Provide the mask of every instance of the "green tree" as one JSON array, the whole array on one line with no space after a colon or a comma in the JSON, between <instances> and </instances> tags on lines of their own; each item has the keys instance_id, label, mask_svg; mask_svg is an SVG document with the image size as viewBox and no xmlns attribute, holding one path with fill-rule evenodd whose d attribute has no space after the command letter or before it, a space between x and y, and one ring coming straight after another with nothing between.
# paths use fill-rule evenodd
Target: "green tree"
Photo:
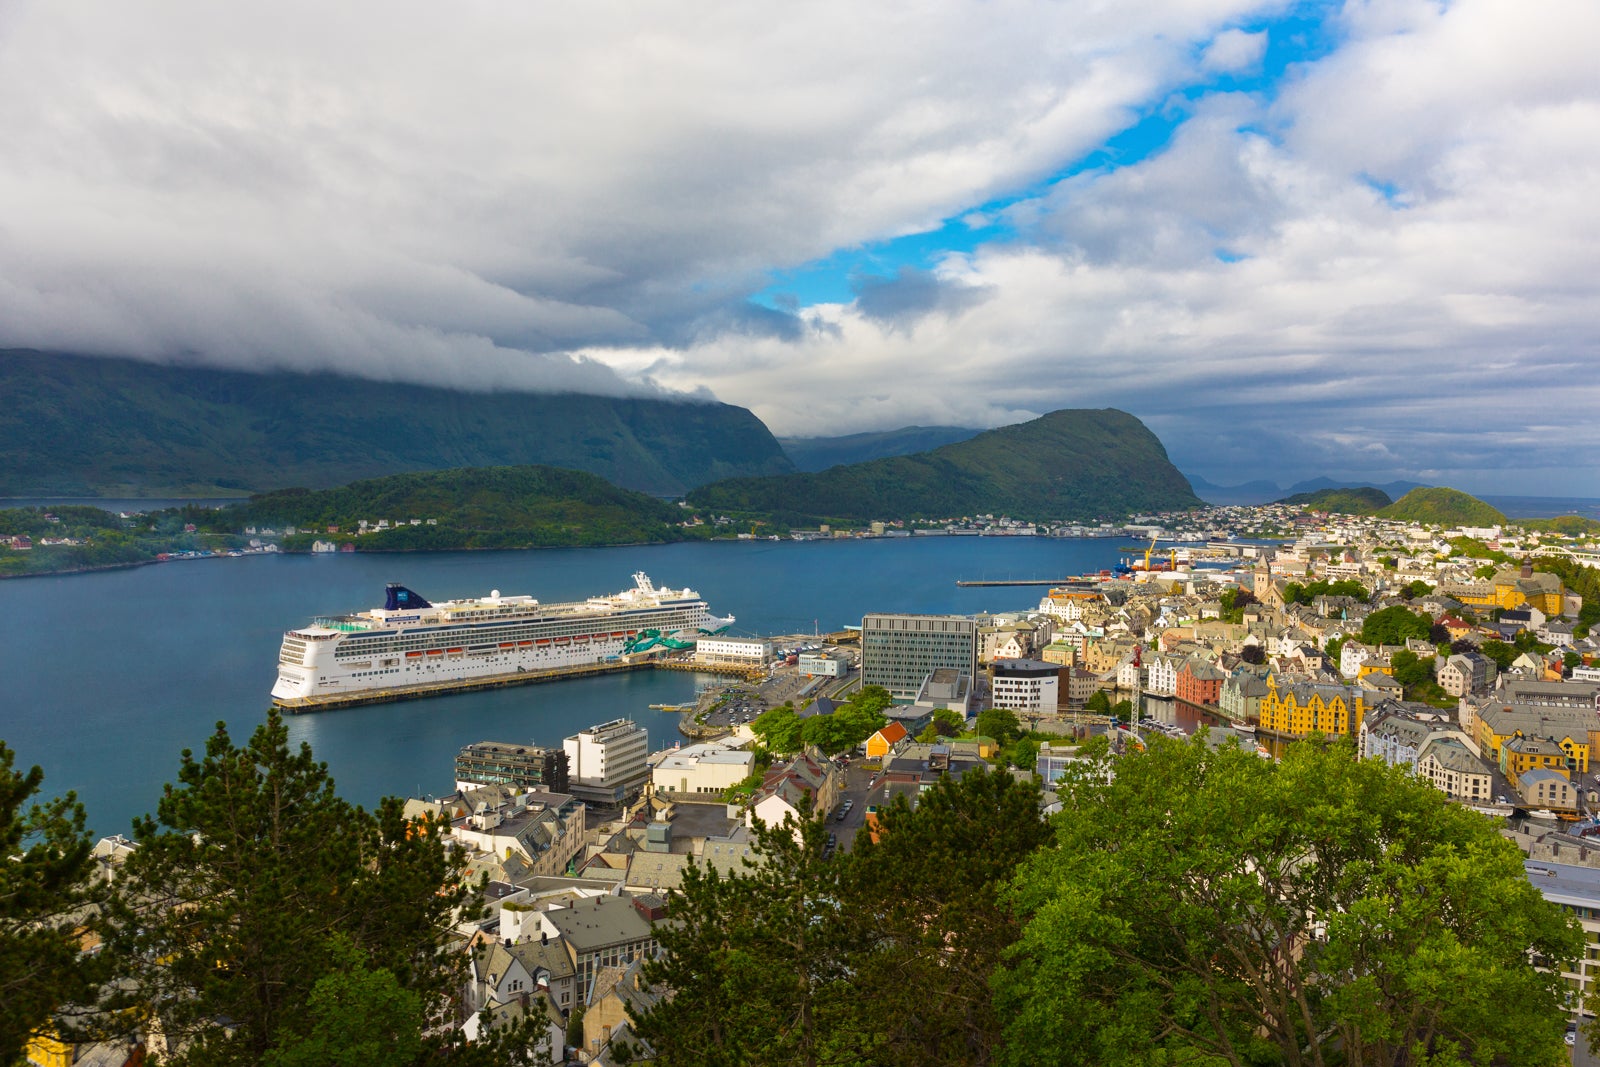
<instances>
[{"instance_id":1,"label":"green tree","mask_svg":"<svg viewBox=\"0 0 1600 1067\"><path fill-rule=\"evenodd\" d=\"M855 1012L852 1028L878 1038L867 1061L874 1064L959 1065L994 1063L1004 1025L989 983L1007 949L1021 936L1020 920L998 902L1021 862L1051 839L1051 832L1039 815L1040 790L1007 774L977 770L956 779L946 776L919 796L914 810L900 794L880 812L878 842L859 835L843 880L844 899L868 920L851 958Z\"/></svg>"},{"instance_id":2,"label":"green tree","mask_svg":"<svg viewBox=\"0 0 1600 1067\"><path fill-rule=\"evenodd\" d=\"M1407 638L1427 639L1434 621L1426 613L1415 613L1399 604L1372 613L1364 618L1360 638L1362 642L1371 645L1402 645Z\"/></svg>"},{"instance_id":3,"label":"green tree","mask_svg":"<svg viewBox=\"0 0 1600 1067\"><path fill-rule=\"evenodd\" d=\"M808 815L797 826L790 818L780 827L759 826L754 837L759 862L728 875L690 864L673 905L673 922L656 930L665 955L645 965L647 980L665 984L675 992L634 1021L638 1034L653 1046L663 1067L839 1063L865 1039L846 1024L855 1009L847 980L849 951L859 940L858 912L842 903L841 864L824 857L827 830L820 818Z\"/></svg>"},{"instance_id":4,"label":"green tree","mask_svg":"<svg viewBox=\"0 0 1600 1067\"><path fill-rule=\"evenodd\" d=\"M1395 680L1405 687L1408 692L1433 680L1435 659L1431 657L1422 658L1406 649L1394 653L1391 662L1391 668Z\"/></svg>"},{"instance_id":5,"label":"green tree","mask_svg":"<svg viewBox=\"0 0 1600 1067\"><path fill-rule=\"evenodd\" d=\"M377 1065L404 1065L416 1062L423 1051L421 1028L425 1017L421 996L404 988L388 969L370 969L361 952L347 938L336 934L326 943L326 956L335 968L317 980L305 1005L310 1031L302 1037L290 1031L262 1060L263 1067L373 1067Z\"/></svg>"},{"instance_id":6,"label":"green tree","mask_svg":"<svg viewBox=\"0 0 1600 1067\"><path fill-rule=\"evenodd\" d=\"M91 844L84 825L84 812L72 794L40 804L32 801L42 786L43 772L37 765L26 772L14 770L14 753L0 741L0 1064L20 1063L28 1040L48 1025L55 1010L69 1003L86 1003L94 988L88 962L81 956L77 930L87 921L82 909L91 900L90 871Z\"/></svg>"},{"instance_id":7,"label":"green tree","mask_svg":"<svg viewBox=\"0 0 1600 1067\"><path fill-rule=\"evenodd\" d=\"M934 711L932 724L940 736L957 736L965 729L965 720L961 715L947 708L941 708Z\"/></svg>"},{"instance_id":8,"label":"green tree","mask_svg":"<svg viewBox=\"0 0 1600 1067\"><path fill-rule=\"evenodd\" d=\"M1021 725L1014 712L1004 708L986 708L978 713L976 720L976 728L979 735L994 738L999 744L1004 745L1022 735Z\"/></svg>"},{"instance_id":9,"label":"green tree","mask_svg":"<svg viewBox=\"0 0 1600 1067\"><path fill-rule=\"evenodd\" d=\"M1015 880L1010 902L1026 917L1026 929L998 983L1011 1063L1112 1064L1431 1064L1562 1063L1567 990L1559 973L1583 946L1576 922L1543 899L1524 874L1521 854L1492 825L1402 769L1356 759L1350 742L1294 745L1276 765L1234 745L1176 744L1157 738L1145 753L1121 758L1113 778L1084 774L1064 781L1054 847L1037 853Z\"/></svg>"},{"instance_id":10,"label":"green tree","mask_svg":"<svg viewBox=\"0 0 1600 1067\"><path fill-rule=\"evenodd\" d=\"M1085 700L1084 710L1103 713L1109 713L1111 709L1111 702L1109 694L1104 690L1098 689Z\"/></svg>"},{"instance_id":11,"label":"green tree","mask_svg":"<svg viewBox=\"0 0 1600 1067\"><path fill-rule=\"evenodd\" d=\"M775 753L785 754L798 751L802 743L802 721L791 708L781 706L764 712L755 718L750 725L751 730L761 738L765 747Z\"/></svg>"},{"instance_id":12,"label":"green tree","mask_svg":"<svg viewBox=\"0 0 1600 1067\"><path fill-rule=\"evenodd\" d=\"M1484 641L1479 645L1477 650L1495 663L1498 669L1502 671L1507 670L1518 657L1520 653L1515 647L1502 641L1490 639Z\"/></svg>"},{"instance_id":13,"label":"green tree","mask_svg":"<svg viewBox=\"0 0 1600 1067\"><path fill-rule=\"evenodd\" d=\"M155 816L138 819L134 828L138 847L124 863L109 921L108 946L127 975L126 1000L149 1011L175 1046L172 1063L213 1065L258 1064L272 1056L290 1057L349 1016L352 999L383 1020L377 1001L420 1004L419 1026L436 1034L449 1034L464 956L442 951L442 941L467 898L459 854L444 847L441 824L403 819L399 800L386 799L375 813L351 806L337 796L332 779L305 744L293 752L281 717L274 711L241 748L220 722L200 759L183 752L177 783L166 785ZM447 1039L435 1035L425 1045L430 1056L449 1052ZM349 945L329 941L336 933Z\"/></svg>"}]
</instances>

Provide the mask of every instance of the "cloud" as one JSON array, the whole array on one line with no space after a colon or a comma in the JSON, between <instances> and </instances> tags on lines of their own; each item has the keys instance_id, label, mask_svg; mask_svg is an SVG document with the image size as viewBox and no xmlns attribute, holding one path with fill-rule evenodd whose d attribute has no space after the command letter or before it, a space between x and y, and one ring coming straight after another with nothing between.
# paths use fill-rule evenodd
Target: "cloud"
<instances>
[{"instance_id":1,"label":"cloud","mask_svg":"<svg viewBox=\"0 0 1600 1067\"><path fill-rule=\"evenodd\" d=\"M1237 29L1228 29L1217 35L1206 48L1200 64L1204 70L1222 73L1240 73L1256 69L1260 63L1267 45L1267 31L1248 32Z\"/></svg>"},{"instance_id":2,"label":"cloud","mask_svg":"<svg viewBox=\"0 0 1600 1067\"><path fill-rule=\"evenodd\" d=\"M1025 0L1002 12L951 2L909 10L826 1L779 17L733 1L651 9L605 2L556 8L493 2L459 9L418 2L219 4L177 0L154 9L18 0L0 16L0 344L85 349L148 358L190 357L249 367L322 365L382 377L568 388L575 377L610 391L639 388L558 354L595 346L683 346L710 335L772 332L794 342L796 323L747 306L769 272L888 235L905 233L1049 174L1064 159L1091 149L1187 64L1184 46L1255 7L1253 0L1159 0L1126 14Z\"/></svg>"},{"instance_id":3,"label":"cloud","mask_svg":"<svg viewBox=\"0 0 1600 1067\"><path fill-rule=\"evenodd\" d=\"M154 9L22 0L0 12L0 343L259 367L323 368L468 387L687 392L749 405L781 433L848 432L916 423L994 426L1065 406L1118 406L1146 418L1181 464L1218 482L1328 474L1384 479L1448 470L1478 486L1600 492L1582 457L1600 446L1594 422L1600 219L1600 74L1586 48L1600 33L1600 8L1584 0L1363 0L1332 10L1323 35L1336 45L1253 82L1214 77L1280 68L1305 15L1274 0L1158 0L1138 5L931 3L915 10L829 1L776 16L735 2L673 7L277 3L223 5L177 0ZM775 275L939 231L952 218L988 241L875 264L843 303L755 305ZM1085 169L1082 162L1144 116L1183 117L1168 143ZM1259 92L1207 90L1212 85L1262 84Z\"/></svg>"}]
</instances>

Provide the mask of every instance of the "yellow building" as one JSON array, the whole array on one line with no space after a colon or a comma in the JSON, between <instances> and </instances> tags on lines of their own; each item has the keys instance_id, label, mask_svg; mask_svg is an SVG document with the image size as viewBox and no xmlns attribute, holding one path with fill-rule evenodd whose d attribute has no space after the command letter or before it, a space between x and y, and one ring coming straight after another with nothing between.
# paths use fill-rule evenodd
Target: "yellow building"
<instances>
[{"instance_id":1,"label":"yellow building","mask_svg":"<svg viewBox=\"0 0 1600 1067\"><path fill-rule=\"evenodd\" d=\"M1548 616L1562 615L1564 589L1558 575L1533 571L1530 564L1524 564L1519 568L1505 568L1496 573L1492 579L1495 606L1508 609L1526 605L1536 608Z\"/></svg>"},{"instance_id":2,"label":"yellow building","mask_svg":"<svg viewBox=\"0 0 1600 1067\"><path fill-rule=\"evenodd\" d=\"M1573 750L1578 747L1570 738L1564 738L1562 742L1543 737L1526 737L1519 734L1507 740L1501 747L1498 758L1502 773L1508 778L1519 778L1529 770L1548 770L1570 780L1569 759L1573 759Z\"/></svg>"},{"instance_id":3,"label":"yellow building","mask_svg":"<svg viewBox=\"0 0 1600 1067\"><path fill-rule=\"evenodd\" d=\"M1366 710L1363 691L1354 686L1323 685L1304 683L1281 685L1275 674L1266 678L1267 695L1261 698L1259 727L1264 730L1289 737L1304 737L1314 733L1333 735L1354 735L1359 729Z\"/></svg>"},{"instance_id":4,"label":"yellow building","mask_svg":"<svg viewBox=\"0 0 1600 1067\"><path fill-rule=\"evenodd\" d=\"M1570 777L1569 771L1587 775L1593 738L1589 728L1594 718L1593 711L1524 705L1483 708L1474 722L1475 739L1485 760L1493 762L1509 775L1520 774L1529 769L1541 768L1552 769ZM1559 751L1559 755L1532 743L1535 739ZM1513 754L1506 752L1517 741Z\"/></svg>"}]
</instances>

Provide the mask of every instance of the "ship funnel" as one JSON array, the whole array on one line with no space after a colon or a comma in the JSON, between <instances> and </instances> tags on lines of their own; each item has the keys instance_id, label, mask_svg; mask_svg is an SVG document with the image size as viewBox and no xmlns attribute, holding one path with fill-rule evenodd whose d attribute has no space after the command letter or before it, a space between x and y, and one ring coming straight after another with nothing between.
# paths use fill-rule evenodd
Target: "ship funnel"
<instances>
[{"instance_id":1,"label":"ship funnel","mask_svg":"<svg viewBox=\"0 0 1600 1067\"><path fill-rule=\"evenodd\" d=\"M401 585L394 583L387 583L386 590L385 610L392 611L398 611L427 608L433 606L425 598Z\"/></svg>"}]
</instances>

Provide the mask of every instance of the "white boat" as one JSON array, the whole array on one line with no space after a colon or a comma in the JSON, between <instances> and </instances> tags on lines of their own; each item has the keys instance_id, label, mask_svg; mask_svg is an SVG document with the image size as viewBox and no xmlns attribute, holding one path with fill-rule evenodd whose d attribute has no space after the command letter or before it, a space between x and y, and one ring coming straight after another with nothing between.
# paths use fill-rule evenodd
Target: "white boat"
<instances>
[{"instance_id":1,"label":"white boat","mask_svg":"<svg viewBox=\"0 0 1600 1067\"><path fill-rule=\"evenodd\" d=\"M348 615L315 618L311 625L286 632L280 649L278 676L271 694L276 702L325 697L356 697L369 691L448 686L496 676L598 664L641 651L690 648L695 638L725 631L734 619L713 617L695 590L657 588L642 571L634 575L634 588L580 602L544 604L530 596L502 596L497 589L486 597L432 602L399 584L389 584L384 606Z\"/></svg>"}]
</instances>

